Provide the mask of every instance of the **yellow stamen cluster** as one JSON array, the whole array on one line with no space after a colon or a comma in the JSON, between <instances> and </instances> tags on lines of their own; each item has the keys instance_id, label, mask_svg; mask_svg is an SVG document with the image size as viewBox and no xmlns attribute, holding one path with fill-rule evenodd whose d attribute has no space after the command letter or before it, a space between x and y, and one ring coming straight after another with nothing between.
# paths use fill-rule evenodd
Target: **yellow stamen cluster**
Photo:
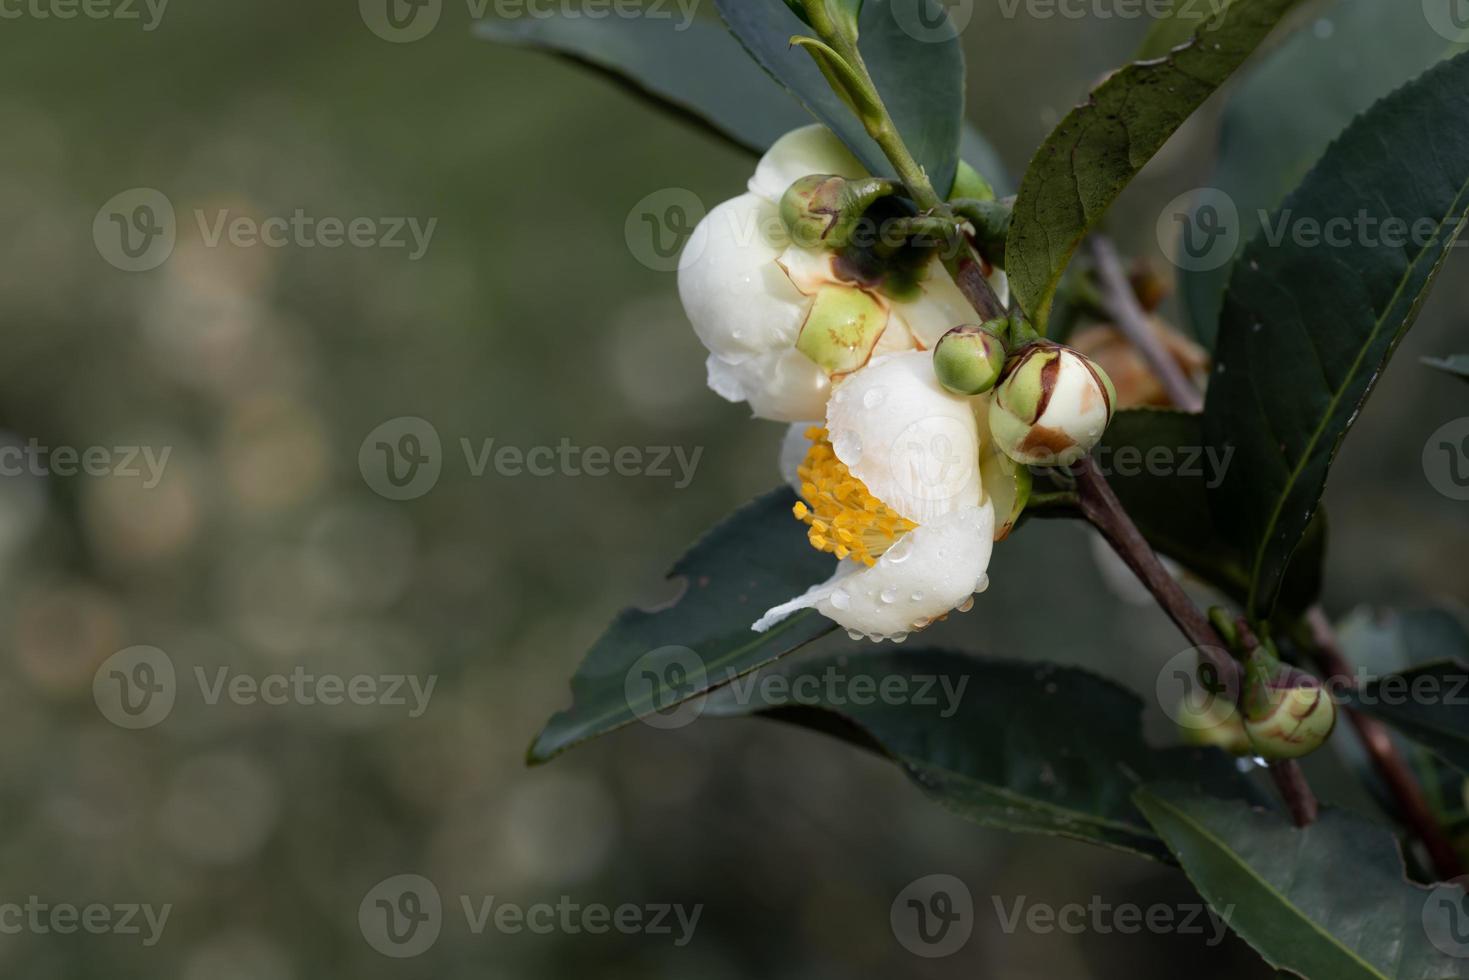
<instances>
[{"instance_id":1,"label":"yellow stamen cluster","mask_svg":"<svg viewBox=\"0 0 1469 980\"><path fill-rule=\"evenodd\" d=\"M834 554L840 559L850 558L871 567L896 540L916 527L873 496L836 456L826 430L820 427L812 427L806 434L813 444L798 471L804 501L795 503L793 514L809 526L808 539L815 549Z\"/></svg>"}]
</instances>

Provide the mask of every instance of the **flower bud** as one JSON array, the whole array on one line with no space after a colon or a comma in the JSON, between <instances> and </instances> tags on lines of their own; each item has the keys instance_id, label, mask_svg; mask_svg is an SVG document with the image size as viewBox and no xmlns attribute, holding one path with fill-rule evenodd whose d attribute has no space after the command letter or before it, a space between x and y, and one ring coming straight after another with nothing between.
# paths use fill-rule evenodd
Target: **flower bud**
<instances>
[{"instance_id":1,"label":"flower bud","mask_svg":"<svg viewBox=\"0 0 1469 980\"><path fill-rule=\"evenodd\" d=\"M867 363L888 324L888 308L872 295L852 285L830 284L819 288L798 336L795 348L830 375L840 375L856 370Z\"/></svg>"},{"instance_id":2,"label":"flower bud","mask_svg":"<svg viewBox=\"0 0 1469 980\"><path fill-rule=\"evenodd\" d=\"M934 349L934 367L938 380L949 391L960 396L974 396L990 390L997 382L1005 365L1006 351L1003 335L1006 325L1005 320L994 320L978 326L966 325L955 327L944 334Z\"/></svg>"},{"instance_id":3,"label":"flower bud","mask_svg":"<svg viewBox=\"0 0 1469 980\"><path fill-rule=\"evenodd\" d=\"M1334 729L1337 715L1334 701L1317 679L1306 673L1279 662L1260 649L1251 656L1246 668L1246 691L1243 704L1245 714L1244 729L1256 754L1268 760L1294 759L1309 754L1323 745Z\"/></svg>"},{"instance_id":4,"label":"flower bud","mask_svg":"<svg viewBox=\"0 0 1469 980\"><path fill-rule=\"evenodd\" d=\"M1109 378L1091 360L1069 348L1046 341L1037 341L1018 350L1006 365L989 417L992 436L1001 449L1014 460L1029 465L1068 466L1087 454L1101 437L1111 418L1116 395Z\"/></svg>"},{"instance_id":5,"label":"flower bud","mask_svg":"<svg viewBox=\"0 0 1469 980\"><path fill-rule=\"evenodd\" d=\"M868 209L874 202L895 192L897 186L886 180L871 178L853 180L830 174L812 174L796 179L784 193L779 206L781 221L789 233L793 244L803 248L838 250L848 245Z\"/></svg>"}]
</instances>

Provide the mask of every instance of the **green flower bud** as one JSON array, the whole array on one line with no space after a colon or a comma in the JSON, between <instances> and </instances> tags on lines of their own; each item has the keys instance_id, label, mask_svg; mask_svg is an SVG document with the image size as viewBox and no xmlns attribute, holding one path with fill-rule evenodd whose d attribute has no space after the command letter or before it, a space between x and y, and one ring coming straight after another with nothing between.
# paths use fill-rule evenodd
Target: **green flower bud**
<instances>
[{"instance_id":1,"label":"green flower bud","mask_svg":"<svg viewBox=\"0 0 1469 980\"><path fill-rule=\"evenodd\" d=\"M838 284L830 284L819 288L797 339L796 348L830 375L846 374L866 364L887 325L889 313L887 307L874 296L854 286Z\"/></svg>"},{"instance_id":2,"label":"green flower bud","mask_svg":"<svg viewBox=\"0 0 1469 980\"><path fill-rule=\"evenodd\" d=\"M934 349L934 369L939 382L952 393L964 396L973 396L988 391L996 384L1005 365L1006 351L1003 336L1007 328L1005 320L993 320L979 326L965 325L953 328L942 336Z\"/></svg>"},{"instance_id":3,"label":"green flower bud","mask_svg":"<svg viewBox=\"0 0 1469 980\"><path fill-rule=\"evenodd\" d=\"M802 248L838 250L848 245L869 207L878 200L894 193L897 188L893 182L875 178L852 180L829 174L814 174L797 179L785 192L780 203L780 217L794 244Z\"/></svg>"},{"instance_id":4,"label":"green flower bud","mask_svg":"<svg viewBox=\"0 0 1469 980\"><path fill-rule=\"evenodd\" d=\"M1324 744L1334 729L1337 716L1334 701L1316 678L1280 662L1262 649L1254 651L1246 666L1246 690L1243 704L1245 716L1244 729L1256 754L1268 760L1295 759L1313 752Z\"/></svg>"},{"instance_id":5,"label":"green flower bud","mask_svg":"<svg viewBox=\"0 0 1469 980\"><path fill-rule=\"evenodd\" d=\"M1046 341L1037 341L1018 350L1006 365L989 418L991 432L998 446L1014 460L1029 465L1066 466L1085 456L1100 439L1111 419L1116 394L1106 374L1086 357L1069 348Z\"/></svg>"},{"instance_id":6,"label":"green flower bud","mask_svg":"<svg viewBox=\"0 0 1469 980\"><path fill-rule=\"evenodd\" d=\"M1193 703L1196 699L1185 696L1172 716L1177 722L1184 741L1192 745L1217 747L1233 755L1241 756L1254 754L1255 750L1246 732L1243 718L1232 701L1218 697L1209 698L1203 705Z\"/></svg>"}]
</instances>

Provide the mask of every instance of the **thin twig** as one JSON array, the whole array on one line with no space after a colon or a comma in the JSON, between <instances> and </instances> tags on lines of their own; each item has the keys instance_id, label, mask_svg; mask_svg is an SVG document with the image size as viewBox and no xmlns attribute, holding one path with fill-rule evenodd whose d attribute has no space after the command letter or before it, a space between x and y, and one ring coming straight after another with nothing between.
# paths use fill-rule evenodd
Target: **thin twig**
<instances>
[{"instance_id":1,"label":"thin twig","mask_svg":"<svg viewBox=\"0 0 1469 980\"><path fill-rule=\"evenodd\" d=\"M1175 406L1190 413L1199 413L1203 407L1203 396L1160 341L1138 300L1114 246L1106 236L1093 235L1090 242L1103 294L1103 301L1116 326L1140 353L1162 385Z\"/></svg>"},{"instance_id":2,"label":"thin twig","mask_svg":"<svg viewBox=\"0 0 1469 980\"><path fill-rule=\"evenodd\" d=\"M1298 827L1305 827L1315 822L1319 814L1319 804L1299 764L1293 760L1273 761L1269 766L1269 772L1290 812L1294 823Z\"/></svg>"},{"instance_id":3,"label":"thin twig","mask_svg":"<svg viewBox=\"0 0 1469 980\"><path fill-rule=\"evenodd\" d=\"M1225 642L1207 619L1161 562L1123 507L1091 458L1087 457L1072 467L1082 514L1101 534L1146 587L1188 640L1215 668L1220 679L1241 677L1241 667L1227 652Z\"/></svg>"},{"instance_id":4,"label":"thin twig","mask_svg":"<svg viewBox=\"0 0 1469 980\"><path fill-rule=\"evenodd\" d=\"M1438 875L1445 881L1466 872L1463 861L1435 817L1417 781L1384 725L1348 707L1347 713L1375 769L1389 789L1398 805L1403 822L1423 841ZM1353 666L1341 649L1328 618L1318 605L1306 614L1317 664L1328 678L1345 683L1355 683Z\"/></svg>"}]
</instances>

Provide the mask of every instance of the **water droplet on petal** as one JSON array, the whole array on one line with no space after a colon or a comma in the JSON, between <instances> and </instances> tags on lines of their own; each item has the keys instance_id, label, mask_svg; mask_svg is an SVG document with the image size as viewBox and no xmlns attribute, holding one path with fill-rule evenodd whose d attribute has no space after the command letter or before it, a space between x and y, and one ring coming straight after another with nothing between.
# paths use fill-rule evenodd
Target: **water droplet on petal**
<instances>
[{"instance_id":1,"label":"water droplet on petal","mask_svg":"<svg viewBox=\"0 0 1469 980\"><path fill-rule=\"evenodd\" d=\"M830 600L833 607L839 610L845 610L849 608L851 603L851 597L849 593L842 589L837 589L831 595Z\"/></svg>"},{"instance_id":2,"label":"water droplet on petal","mask_svg":"<svg viewBox=\"0 0 1469 980\"><path fill-rule=\"evenodd\" d=\"M982 574L975 588L975 592L980 593L985 592L990 586L990 577L986 574Z\"/></svg>"},{"instance_id":3,"label":"water droplet on petal","mask_svg":"<svg viewBox=\"0 0 1469 980\"><path fill-rule=\"evenodd\" d=\"M956 607L956 612L965 613L971 610L974 604L973 596L967 598Z\"/></svg>"},{"instance_id":4,"label":"water droplet on petal","mask_svg":"<svg viewBox=\"0 0 1469 980\"><path fill-rule=\"evenodd\" d=\"M898 644L905 643L910 634L906 633L898 633L891 637L893 643Z\"/></svg>"},{"instance_id":5,"label":"water droplet on petal","mask_svg":"<svg viewBox=\"0 0 1469 980\"><path fill-rule=\"evenodd\" d=\"M880 597L881 602L885 604L891 604L895 602L898 594L896 588L887 588L881 592Z\"/></svg>"},{"instance_id":6,"label":"water droplet on petal","mask_svg":"<svg viewBox=\"0 0 1469 980\"><path fill-rule=\"evenodd\" d=\"M863 396L863 407L869 410L876 409L881 406L886 399L887 395L887 391L885 387L880 386L869 389Z\"/></svg>"},{"instance_id":7,"label":"water droplet on petal","mask_svg":"<svg viewBox=\"0 0 1469 980\"><path fill-rule=\"evenodd\" d=\"M911 600L914 602L920 602L924 599L925 593L921 591L914 591L911 596Z\"/></svg>"},{"instance_id":8,"label":"water droplet on petal","mask_svg":"<svg viewBox=\"0 0 1469 980\"><path fill-rule=\"evenodd\" d=\"M850 467L855 465L860 461L863 449L861 437L854 430L844 430L835 434L832 440L833 451L841 461Z\"/></svg>"},{"instance_id":9,"label":"water droplet on petal","mask_svg":"<svg viewBox=\"0 0 1469 980\"><path fill-rule=\"evenodd\" d=\"M856 642L865 639L864 634L858 631L849 629L847 632L848 638Z\"/></svg>"},{"instance_id":10,"label":"water droplet on petal","mask_svg":"<svg viewBox=\"0 0 1469 980\"><path fill-rule=\"evenodd\" d=\"M904 536L891 546L883 556L887 561L894 564L902 563L911 555L913 546L909 536Z\"/></svg>"}]
</instances>

